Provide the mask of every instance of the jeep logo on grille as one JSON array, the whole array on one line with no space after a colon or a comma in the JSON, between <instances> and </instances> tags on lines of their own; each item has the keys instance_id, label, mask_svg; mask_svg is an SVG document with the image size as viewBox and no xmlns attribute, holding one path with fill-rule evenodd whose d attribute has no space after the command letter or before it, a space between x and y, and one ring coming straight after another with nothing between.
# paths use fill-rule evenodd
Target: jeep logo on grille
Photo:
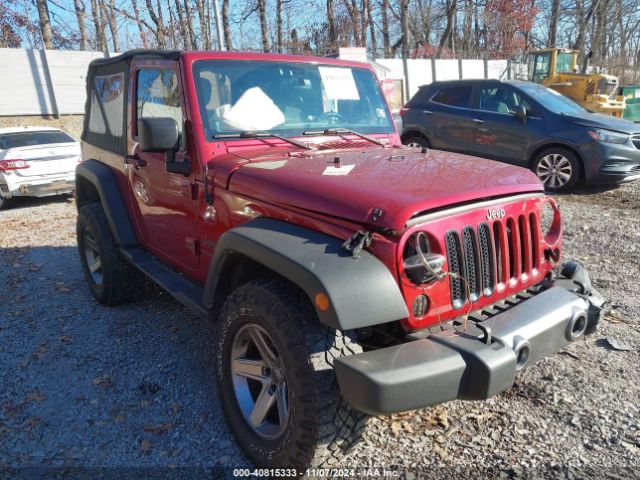
<instances>
[{"instance_id":1,"label":"jeep logo on grille","mask_svg":"<svg viewBox=\"0 0 640 480\"><path fill-rule=\"evenodd\" d=\"M504 218L506 214L504 209L488 209L487 215L486 216L487 220L502 219Z\"/></svg>"}]
</instances>

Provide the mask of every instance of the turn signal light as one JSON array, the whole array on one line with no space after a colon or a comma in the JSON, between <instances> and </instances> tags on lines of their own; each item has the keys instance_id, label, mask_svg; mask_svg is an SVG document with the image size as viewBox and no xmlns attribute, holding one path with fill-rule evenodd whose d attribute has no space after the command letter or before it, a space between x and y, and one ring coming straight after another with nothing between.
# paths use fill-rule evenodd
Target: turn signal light
<instances>
[{"instance_id":1,"label":"turn signal light","mask_svg":"<svg viewBox=\"0 0 640 480\"><path fill-rule=\"evenodd\" d=\"M322 293L317 293L314 298L314 302L319 311L326 311L329 309L329 305L330 305L329 299L326 294Z\"/></svg>"}]
</instances>

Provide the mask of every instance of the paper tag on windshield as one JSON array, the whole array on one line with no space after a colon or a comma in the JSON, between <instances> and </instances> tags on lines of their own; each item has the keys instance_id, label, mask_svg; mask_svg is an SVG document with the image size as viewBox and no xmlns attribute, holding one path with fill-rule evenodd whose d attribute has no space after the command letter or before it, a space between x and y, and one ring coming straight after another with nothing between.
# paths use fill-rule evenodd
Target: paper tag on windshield
<instances>
[{"instance_id":1,"label":"paper tag on windshield","mask_svg":"<svg viewBox=\"0 0 640 480\"><path fill-rule=\"evenodd\" d=\"M337 176L344 175L348 175L355 166L355 165L346 165L338 166L330 165L326 167L322 175Z\"/></svg>"},{"instance_id":2,"label":"paper tag on windshield","mask_svg":"<svg viewBox=\"0 0 640 480\"><path fill-rule=\"evenodd\" d=\"M351 68L327 67L318 67L319 71L325 91L327 97L331 99L346 100L360 100L358 91Z\"/></svg>"}]
</instances>

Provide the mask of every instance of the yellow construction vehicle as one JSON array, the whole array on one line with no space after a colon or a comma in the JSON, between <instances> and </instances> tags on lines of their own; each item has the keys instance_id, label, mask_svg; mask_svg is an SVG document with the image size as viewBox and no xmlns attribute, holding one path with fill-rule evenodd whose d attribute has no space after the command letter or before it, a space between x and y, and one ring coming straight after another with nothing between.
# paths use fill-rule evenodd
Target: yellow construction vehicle
<instances>
[{"instance_id":1,"label":"yellow construction vehicle","mask_svg":"<svg viewBox=\"0 0 640 480\"><path fill-rule=\"evenodd\" d=\"M578 71L577 62L578 51L558 48L531 51L528 55L528 77L529 81L543 84L569 97L589 110L618 117L622 117L625 107L625 97L615 93L618 87L618 80L616 76L600 73L586 74L590 53L586 56L585 61L580 72Z\"/></svg>"}]
</instances>

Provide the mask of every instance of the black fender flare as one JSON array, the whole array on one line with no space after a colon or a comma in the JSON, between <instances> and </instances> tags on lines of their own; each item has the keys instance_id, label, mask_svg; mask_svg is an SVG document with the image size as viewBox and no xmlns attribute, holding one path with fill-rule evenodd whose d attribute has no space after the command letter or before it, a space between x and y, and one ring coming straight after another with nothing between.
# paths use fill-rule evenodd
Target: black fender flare
<instances>
[{"instance_id":1,"label":"black fender flare","mask_svg":"<svg viewBox=\"0 0 640 480\"><path fill-rule=\"evenodd\" d=\"M123 198L114 173L110 167L94 159L89 159L79 164L76 168L76 192L78 209L86 201L83 197L83 191L80 179L86 180L94 186L107 218L116 243L122 247L136 246L138 242Z\"/></svg>"},{"instance_id":2,"label":"black fender flare","mask_svg":"<svg viewBox=\"0 0 640 480\"><path fill-rule=\"evenodd\" d=\"M382 324L407 318L408 312L404 299L394 277L385 265L371 253L363 250L358 259L342 248L343 240L309 229L270 218L259 217L223 233L216 245L205 288L204 299L205 308L213 309L216 289L225 279L220 277L225 263L234 253L243 255L284 277L303 290L310 299L322 323L333 328L346 330ZM322 312L314 305L314 298L319 293L325 293L330 301L329 308Z\"/></svg>"}]
</instances>

